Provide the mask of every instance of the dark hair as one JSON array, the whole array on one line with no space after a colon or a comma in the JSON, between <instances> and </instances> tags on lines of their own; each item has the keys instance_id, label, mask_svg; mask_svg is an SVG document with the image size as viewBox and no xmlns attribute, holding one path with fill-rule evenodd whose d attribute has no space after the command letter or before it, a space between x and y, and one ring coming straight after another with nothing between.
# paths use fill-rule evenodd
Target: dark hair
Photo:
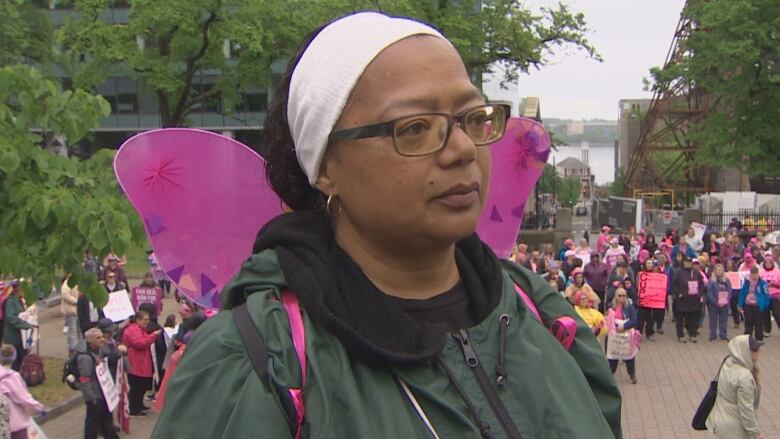
<instances>
[{"instance_id":1,"label":"dark hair","mask_svg":"<svg viewBox=\"0 0 780 439\"><path fill-rule=\"evenodd\" d=\"M170 314L165 318L164 325L166 327L175 327L176 325L176 318L175 314Z\"/></svg>"},{"instance_id":2,"label":"dark hair","mask_svg":"<svg viewBox=\"0 0 780 439\"><path fill-rule=\"evenodd\" d=\"M325 198L321 192L311 186L297 159L294 142L291 133L287 117L287 110L291 81L294 70L303 54L313 40L326 25L322 25L309 34L298 48L294 57L290 60L284 73L277 84L274 96L267 113L263 129L264 141L267 151L265 155L266 161L266 178L270 186L285 204L294 210L300 210L324 208Z\"/></svg>"}]
</instances>

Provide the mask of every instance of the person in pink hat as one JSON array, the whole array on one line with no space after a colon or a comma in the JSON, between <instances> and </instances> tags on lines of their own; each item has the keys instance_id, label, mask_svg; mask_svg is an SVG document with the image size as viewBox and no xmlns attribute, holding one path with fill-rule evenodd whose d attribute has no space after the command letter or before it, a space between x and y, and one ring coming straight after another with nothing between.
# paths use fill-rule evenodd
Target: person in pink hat
<instances>
[{"instance_id":1,"label":"person in pink hat","mask_svg":"<svg viewBox=\"0 0 780 439\"><path fill-rule=\"evenodd\" d=\"M612 270L616 266L620 255L624 255L628 260L628 256L626 253L624 248L620 246L617 238L613 237L609 242L610 246L604 254L604 261L607 266L608 270Z\"/></svg>"},{"instance_id":2,"label":"person in pink hat","mask_svg":"<svg viewBox=\"0 0 780 439\"><path fill-rule=\"evenodd\" d=\"M582 269L578 267L571 272L570 283L565 291L565 295L572 305L577 305L575 295L581 292L587 294L596 307L600 304L601 300L591 287L586 281Z\"/></svg>"}]
</instances>

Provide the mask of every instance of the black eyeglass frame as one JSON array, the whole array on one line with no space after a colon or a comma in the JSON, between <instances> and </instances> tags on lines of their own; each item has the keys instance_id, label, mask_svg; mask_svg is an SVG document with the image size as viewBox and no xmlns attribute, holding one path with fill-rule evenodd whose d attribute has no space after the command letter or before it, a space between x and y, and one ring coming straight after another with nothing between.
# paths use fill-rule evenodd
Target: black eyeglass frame
<instances>
[{"instance_id":1,"label":"black eyeglass frame","mask_svg":"<svg viewBox=\"0 0 780 439\"><path fill-rule=\"evenodd\" d=\"M445 146L447 142L453 127L456 123L462 128L466 115L475 110L486 107L495 107L502 108L505 113L504 127L504 131L501 136L492 141L479 144L475 142L475 146L483 146L494 143L502 139L506 131L506 126L511 115L511 106L508 104L487 102L483 104L471 107L455 115L447 113L435 112L418 113L403 116L384 122L332 131L328 137L328 141L340 140L344 140L348 139L353 140L375 137L389 136L393 137L393 144L394 148L399 155L406 156L422 156L432 154L440 150ZM447 118L447 132L440 146L434 150L416 154L403 153L398 149L395 137L395 123L402 120L418 116L430 116L435 115L443 116Z\"/></svg>"}]
</instances>

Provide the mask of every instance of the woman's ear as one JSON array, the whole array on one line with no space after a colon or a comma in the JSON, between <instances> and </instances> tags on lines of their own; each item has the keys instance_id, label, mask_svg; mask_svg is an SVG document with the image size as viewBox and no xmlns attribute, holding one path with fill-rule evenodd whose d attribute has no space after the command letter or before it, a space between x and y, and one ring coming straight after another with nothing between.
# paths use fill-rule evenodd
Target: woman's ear
<instances>
[{"instance_id":1,"label":"woman's ear","mask_svg":"<svg viewBox=\"0 0 780 439\"><path fill-rule=\"evenodd\" d=\"M332 151L336 148L330 147L323 157L319 170L319 174L315 182L315 187L327 196L338 194L338 189L336 184L338 171L338 165L337 154Z\"/></svg>"}]
</instances>

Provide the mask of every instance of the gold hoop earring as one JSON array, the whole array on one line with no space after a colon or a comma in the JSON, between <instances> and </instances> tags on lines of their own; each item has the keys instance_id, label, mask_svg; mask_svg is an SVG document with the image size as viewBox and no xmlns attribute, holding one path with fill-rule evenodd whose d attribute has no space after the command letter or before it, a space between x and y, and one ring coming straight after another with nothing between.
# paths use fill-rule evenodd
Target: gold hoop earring
<instances>
[{"instance_id":1,"label":"gold hoop earring","mask_svg":"<svg viewBox=\"0 0 780 439\"><path fill-rule=\"evenodd\" d=\"M326 210L329 215L334 216L339 215L342 211L342 205L337 195L332 194L328 196L326 203ZM336 211L333 205L334 201L338 202L338 207Z\"/></svg>"}]
</instances>

